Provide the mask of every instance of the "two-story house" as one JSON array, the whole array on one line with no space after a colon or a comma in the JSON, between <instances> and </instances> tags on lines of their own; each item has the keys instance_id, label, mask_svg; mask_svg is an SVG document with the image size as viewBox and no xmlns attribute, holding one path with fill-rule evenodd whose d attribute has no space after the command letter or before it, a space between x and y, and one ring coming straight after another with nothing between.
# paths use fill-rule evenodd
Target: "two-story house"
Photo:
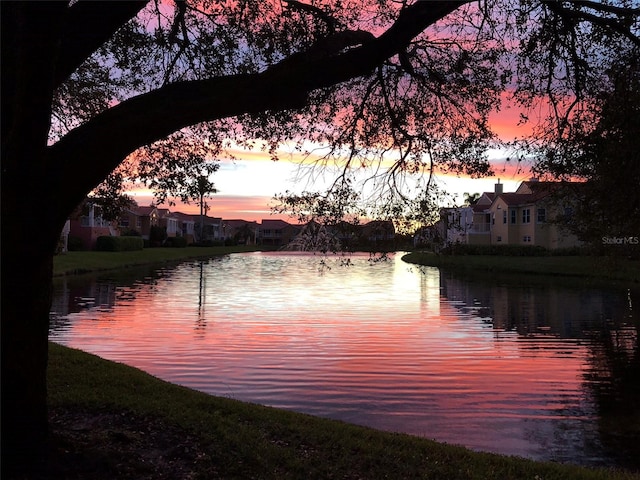
<instances>
[{"instance_id":1,"label":"two-story house","mask_svg":"<svg viewBox=\"0 0 640 480\"><path fill-rule=\"evenodd\" d=\"M581 242L567 230L565 222L571 210L571 198L565 182L542 182L532 180L521 183L514 193L498 194L487 211L491 220L491 245L534 245L552 249L575 246Z\"/></svg>"},{"instance_id":2,"label":"two-story house","mask_svg":"<svg viewBox=\"0 0 640 480\"><path fill-rule=\"evenodd\" d=\"M498 181L493 192L484 192L472 207L464 207L443 209L440 224L443 236L447 244L458 242L474 245L533 245L551 249L575 246L580 244L577 238L567 230L566 221L571 212L572 198L571 189L566 187L574 184L566 182L541 182L534 179L520 183L515 192L504 193L503 185ZM471 215L471 225L469 225L469 215Z\"/></svg>"},{"instance_id":3,"label":"two-story house","mask_svg":"<svg viewBox=\"0 0 640 480\"><path fill-rule=\"evenodd\" d=\"M487 211L490 207L497 195L502 193L503 185L499 181L495 186L495 192L484 192L472 207L472 223L471 228L467 229L466 242L460 242L476 245L490 245L491 218Z\"/></svg>"},{"instance_id":4,"label":"two-story house","mask_svg":"<svg viewBox=\"0 0 640 480\"><path fill-rule=\"evenodd\" d=\"M197 220L194 215L187 214L180 212L173 212L172 216L175 218L177 231L176 236L180 236L185 238L188 244L195 243L195 227Z\"/></svg>"},{"instance_id":5,"label":"two-story house","mask_svg":"<svg viewBox=\"0 0 640 480\"><path fill-rule=\"evenodd\" d=\"M176 213L171 212L168 208L157 208L157 218L158 220L157 225L166 229L167 237L171 237L182 236L181 223Z\"/></svg>"},{"instance_id":6,"label":"two-story house","mask_svg":"<svg viewBox=\"0 0 640 480\"><path fill-rule=\"evenodd\" d=\"M253 221L248 221L240 219L223 220L223 232L225 239L231 239L240 244L251 245L255 245L257 241L259 226L257 222Z\"/></svg>"},{"instance_id":7,"label":"two-story house","mask_svg":"<svg viewBox=\"0 0 640 480\"><path fill-rule=\"evenodd\" d=\"M294 225L282 220L276 219L262 219L258 234L259 243L266 246L282 246L288 244L300 231L301 227Z\"/></svg>"},{"instance_id":8,"label":"two-story house","mask_svg":"<svg viewBox=\"0 0 640 480\"><path fill-rule=\"evenodd\" d=\"M134 203L128 208L124 210L120 216L118 223L119 233L136 232L143 238L148 240L150 235L151 227L159 224L159 215L157 207L152 205L146 206L140 206Z\"/></svg>"},{"instance_id":9,"label":"two-story house","mask_svg":"<svg viewBox=\"0 0 640 480\"><path fill-rule=\"evenodd\" d=\"M468 206L464 207L452 207L440 209L440 220L438 223L438 233L437 237L442 240L446 244L463 243L467 243L467 238L474 226L474 213L473 206Z\"/></svg>"},{"instance_id":10,"label":"two-story house","mask_svg":"<svg viewBox=\"0 0 640 480\"><path fill-rule=\"evenodd\" d=\"M81 244L78 246L85 250L91 250L95 248L97 238L101 236L111 236L118 235L114 223L103 218L100 206L87 199L78 208L69 218L69 224L67 232L68 236L74 238Z\"/></svg>"}]
</instances>

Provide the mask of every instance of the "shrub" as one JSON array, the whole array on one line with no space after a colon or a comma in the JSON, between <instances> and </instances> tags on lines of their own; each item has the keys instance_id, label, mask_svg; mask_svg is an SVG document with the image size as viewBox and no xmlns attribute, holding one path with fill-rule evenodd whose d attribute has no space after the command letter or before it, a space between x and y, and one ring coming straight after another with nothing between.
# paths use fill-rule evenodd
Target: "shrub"
<instances>
[{"instance_id":1,"label":"shrub","mask_svg":"<svg viewBox=\"0 0 640 480\"><path fill-rule=\"evenodd\" d=\"M120 232L120 236L123 237L129 237L134 236L136 237L141 236L140 232L134 229L130 228L123 228Z\"/></svg>"},{"instance_id":2,"label":"shrub","mask_svg":"<svg viewBox=\"0 0 640 480\"><path fill-rule=\"evenodd\" d=\"M80 251L84 250L84 247L82 239L78 237L69 235L68 237L67 244L67 250L70 251Z\"/></svg>"},{"instance_id":3,"label":"shrub","mask_svg":"<svg viewBox=\"0 0 640 480\"><path fill-rule=\"evenodd\" d=\"M187 246L187 242L186 238L182 237L170 237L166 239L165 245L168 247L180 248L184 248Z\"/></svg>"},{"instance_id":4,"label":"shrub","mask_svg":"<svg viewBox=\"0 0 640 480\"><path fill-rule=\"evenodd\" d=\"M150 246L154 247L158 247L162 245L167 239L167 234L166 227L160 226L152 226L150 229L149 242Z\"/></svg>"},{"instance_id":5,"label":"shrub","mask_svg":"<svg viewBox=\"0 0 640 480\"><path fill-rule=\"evenodd\" d=\"M548 256L550 251L540 246L516 245L478 245L456 244L450 245L441 251L445 254L466 255L492 255L515 256Z\"/></svg>"},{"instance_id":6,"label":"shrub","mask_svg":"<svg viewBox=\"0 0 640 480\"><path fill-rule=\"evenodd\" d=\"M134 251L143 249L144 242L142 238L138 236L101 236L97 238L96 245L96 250L101 251L109 251L113 252L120 251Z\"/></svg>"}]
</instances>

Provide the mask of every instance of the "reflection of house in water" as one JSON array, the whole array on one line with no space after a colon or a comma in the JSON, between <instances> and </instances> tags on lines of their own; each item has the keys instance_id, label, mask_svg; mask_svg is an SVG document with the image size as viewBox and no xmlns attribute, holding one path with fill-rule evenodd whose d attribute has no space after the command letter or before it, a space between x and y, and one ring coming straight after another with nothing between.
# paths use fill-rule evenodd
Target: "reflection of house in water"
<instances>
[{"instance_id":1,"label":"reflection of house in water","mask_svg":"<svg viewBox=\"0 0 640 480\"><path fill-rule=\"evenodd\" d=\"M54 292L51 311L53 316L61 316L79 312L91 308L99 308L105 310L111 309L115 305L117 298L117 290L116 285L110 283L90 281L84 284L74 283L70 282L67 278L62 278L57 282Z\"/></svg>"},{"instance_id":2,"label":"reflection of house in water","mask_svg":"<svg viewBox=\"0 0 640 480\"><path fill-rule=\"evenodd\" d=\"M549 335L564 338L581 338L585 336L585 332L601 326L607 311L618 310L613 298L608 298L607 292L545 285L526 285L515 283L507 284L473 281L442 272L440 276L441 294L459 309L486 322L491 323L496 330L515 331L522 335Z\"/></svg>"}]
</instances>

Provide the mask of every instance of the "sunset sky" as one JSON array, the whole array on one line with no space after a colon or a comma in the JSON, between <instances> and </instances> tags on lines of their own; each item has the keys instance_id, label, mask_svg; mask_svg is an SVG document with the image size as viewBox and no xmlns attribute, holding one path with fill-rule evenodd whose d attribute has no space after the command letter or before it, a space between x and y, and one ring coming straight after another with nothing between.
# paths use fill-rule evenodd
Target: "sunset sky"
<instances>
[{"instance_id":1,"label":"sunset sky","mask_svg":"<svg viewBox=\"0 0 640 480\"><path fill-rule=\"evenodd\" d=\"M211 177L219 192L207 201L210 207L209 215L226 219L242 219L252 221L279 218L294 222L286 216L273 214L270 207L274 204L273 197L286 191L322 190L323 185L322 178L311 185L306 178L299 175L299 165L295 160L291 161L284 158L276 162L270 160L267 153L254 152L238 152L236 160L221 160L219 170ZM496 151L488 153L493 166L494 176L480 179L473 179L462 176L438 175L438 181L441 188L454 196L456 203L462 204L464 192L479 193L493 190L498 180L503 183L505 192L514 191L521 182L530 178L531 174L527 165L518 166L505 160L507 152ZM523 127L517 127L519 115L516 110L507 108L494 115L493 124L495 129L503 139L510 139L525 134ZM137 190L128 193L141 205L148 205L154 200L150 191ZM180 211L186 213L199 213L199 208L196 204L184 205L178 201L174 206L167 206L173 211ZM335 178L328 173L325 178L327 182Z\"/></svg>"}]
</instances>

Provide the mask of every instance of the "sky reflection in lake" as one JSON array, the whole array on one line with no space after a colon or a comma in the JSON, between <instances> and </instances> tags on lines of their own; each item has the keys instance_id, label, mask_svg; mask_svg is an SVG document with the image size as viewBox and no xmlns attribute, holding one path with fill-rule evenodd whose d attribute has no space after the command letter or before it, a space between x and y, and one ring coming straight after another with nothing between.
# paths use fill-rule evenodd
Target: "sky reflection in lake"
<instances>
[{"instance_id":1,"label":"sky reflection in lake","mask_svg":"<svg viewBox=\"0 0 640 480\"><path fill-rule=\"evenodd\" d=\"M57 282L52 318L51 340L135 366L164 379L214 394L338 419L388 430L405 432L483 450L547 460L568 461L587 465L628 463L637 450L624 446L639 438L637 432L602 430L621 407L624 415L638 415L637 394L619 390L621 383L637 381L638 319L630 291L520 285L463 279L432 268L419 268L402 262L398 254L386 262L370 262L365 255L351 256L347 267L340 258L327 259L324 267L319 256L290 253L238 254L206 262L193 262L124 279L111 274L91 282L72 279Z\"/></svg>"}]
</instances>

